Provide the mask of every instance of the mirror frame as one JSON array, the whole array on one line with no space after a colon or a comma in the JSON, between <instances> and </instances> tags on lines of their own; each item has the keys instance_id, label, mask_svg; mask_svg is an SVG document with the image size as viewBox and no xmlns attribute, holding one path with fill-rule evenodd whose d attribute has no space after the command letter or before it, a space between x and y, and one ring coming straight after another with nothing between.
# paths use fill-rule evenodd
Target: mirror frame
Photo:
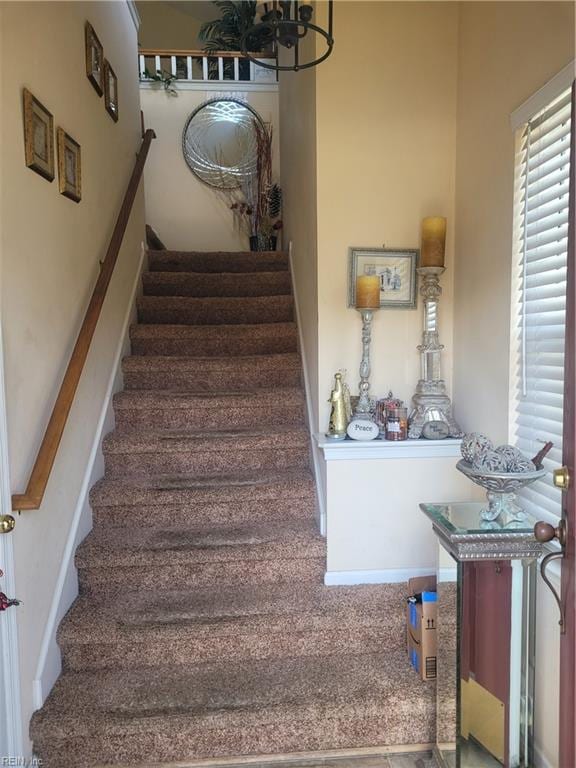
<instances>
[{"instance_id":1,"label":"mirror frame","mask_svg":"<svg viewBox=\"0 0 576 768\"><path fill-rule=\"evenodd\" d=\"M182 149L185 161L187 166L194 175L197 178L204 184L212 188L219 189L236 189L241 185L237 184L229 186L223 186L218 184L214 184L202 177L192 165L189 158L186 143L186 137L189 126L195 117L204 109L210 105L223 102L234 103L246 108L252 115L264 128L265 124L258 112L248 103L240 99L229 97L215 98L205 101L196 108L195 108L186 121L182 135Z\"/></svg>"}]
</instances>

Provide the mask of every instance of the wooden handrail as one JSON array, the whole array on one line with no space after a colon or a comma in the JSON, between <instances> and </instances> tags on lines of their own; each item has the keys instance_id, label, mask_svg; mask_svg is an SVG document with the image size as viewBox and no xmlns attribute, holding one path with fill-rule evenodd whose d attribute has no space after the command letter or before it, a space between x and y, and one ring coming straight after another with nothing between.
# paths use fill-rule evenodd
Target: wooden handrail
<instances>
[{"instance_id":1,"label":"wooden handrail","mask_svg":"<svg viewBox=\"0 0 576 768\"><path fill-rule=\"evenodd\" d=\"M60 442L89 350L91 342L118 256L151 143L155 136L154 130L148 129L144 134L134 167L98 278L56 400L26 488L25 493L12 495L12 509L16 511L38 509L41 504Z\"/></svg>"},{"instance_id":2,"label":"wooden handrail","mask_svg":"<svg viewBox=\"0 0 576 768\"><path fill-rule=\"evenodd\" d=\"M141 48L138 52L140 56L151 57L155 56L166 57L174 56L181 57L185 57L190 56L194 58L200 58L204 57L215 58L246 58L248 54L245 54L241 51L213 51L195 50L173 49L147 49ZM262 52L258 53L251 52L249 55L255 58L268 59L275 59L275 54Z\"/></svg>"}]
</instances>

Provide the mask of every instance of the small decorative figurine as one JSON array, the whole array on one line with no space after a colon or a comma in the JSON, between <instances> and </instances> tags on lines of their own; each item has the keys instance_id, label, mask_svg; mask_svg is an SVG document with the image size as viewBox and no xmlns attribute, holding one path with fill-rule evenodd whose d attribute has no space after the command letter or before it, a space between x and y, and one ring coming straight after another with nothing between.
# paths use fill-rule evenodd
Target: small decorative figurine
<instances>
[{"instance_id":1,"label":"small decorative figurine","mask_svg":"<svg viewBox=\"0 0 576 768\"><path fill-rule=\"evenodd\" d=\"M349 387L346 381L347 369L340 369L339 373L341 374L342 378L342 388L344 395L344 402L346 418L346 424L348 425L352 418L353 413L351 401L351 396Z\"/></svg>"},{"instance_id":2,"label":"small decorative figurine","mask_svg":"<svg viewBox=\"0 0 576 768\"><path fill-rule=\"evenodd\" d=\"M334 387L331 393L329 401L331 404L331 409L327 437L336 440L341 440L345 439L348 422L347 414L345 386L343 383L343 374L340 372L335 374L335 378Z\"/></svg>"}]
</instances>

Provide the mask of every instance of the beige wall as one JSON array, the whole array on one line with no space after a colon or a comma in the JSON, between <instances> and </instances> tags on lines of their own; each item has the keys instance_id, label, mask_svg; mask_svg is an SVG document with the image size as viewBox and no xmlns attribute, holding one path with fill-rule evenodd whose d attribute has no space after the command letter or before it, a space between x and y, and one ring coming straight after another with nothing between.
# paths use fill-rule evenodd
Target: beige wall
<instances>
[{"instance_id":1,"label":"beige wall","mask_svg":"<svg viewBox=\"0 0 576 768\"><path fill-rule=\"evenodd\" d=\"M178 8L177 3L159 2L152 0L144 0L136 3L137 9L141 19L141 23L138 35L140 47L147 49L164 49L197 50L201 49L202 45L198 39L198 32L202 22L191 14ZM214 17L218 17L218 10L214 9ZM190 7L190 2L185 4Z\"/></svg>"},{"instance_id":2,"label":"beige wall","mask_svg":"<svg viewBox=\"0 0 576 768\"><path fill-rule=\"evenodd\" d=\"M450 390L454 358L453 396L457 418L465 430L480 429L502 443L508 438L508 382L513 163L513 141L509 114L574 57L574 13L572 4L549 2L380 3L336 2L334 28L347 30L337 40L333 55L306 80L303 72L282 80L281 103L283 182L287 199L286 233L292 240L309 379L320 432L326 430L332 377L335 370L347 367L352 391L356 390L360 348L360 321L346 306L346 265L349 246L417 247L420 218L434 213L448 216L447 270L442 279L441 338L446 347L442 365ZM339 461L326 464L325 484L328 525L328 567L330 571L422 567L432 563L433 541L415 508L419 500L465 498L473 492L456 477L451 460L426 460L420 464L410 461ZM390 389L408 401L418 377L417 346L421 327L420 312L379 312L374 320L372 392L379 395ZM539 594L538 650L549 655L550 662L537 669L536 738L541 758L556 767L557 633L553 603L540 583ZM386 477L404 488L399 495L383 498ZM316 157L292 140L302 136L307 142L316 134ZM306 183L294 164L302 160ZM314 178L316 182L317 222L314 215Z\"/></svg>"},{"instance_id":3,"label":"beige wall","mask_svg":"<svg viewBox=\"0 0 576 768\"><path fill-rule=\"evenodd\" d=\"M459 57L456 233L455 320L455 357L454 396L462 426L467 430L481 429L499 443L508 439L508 390L514 153L514 137L510 125L510 114L574 57L574 7L572 3L540 2L465 2L461 6Z\"/></svg>"},{"instance_id":4,"label":"beige wall","mask_svg":"<svg viewBox=\"0 0 576 768\"><path fill-rule=\"evenodd\" d=\"M334 27L347 32L338 38L332 56L317 69L318 284L319 327L318 396L320 402L319 429L326 430L329 412L328 399L335 370L347 368L351 387L356 391L361 353L359 315L347 306L347 262L349 246L401 248L419 248L420 219L431 214L448 217L447 270L442 279L444 293L440 315L441 337L446 347L443 359L445 377L450 389L452 358L452 315L454 183L458 7L456 3L337 2L334 11ZM420 309L379 311L373 321L371 393L383 397L391 388L396 395L409 402L419 377L419 357L416 347L420 340L422 320Z\"/></svg>"},{"instance_id":5,"label":"beige wall","mask_svg":"<svg viewBox=\"0 0 576 768\"><path fill-rule=\"evenodd\" d=\"M145 170L147 220L168 248L187 250L244 250L248 248L248 238L235 228L232 214L216 191L199 180L186 165L182 150L182 135L187 119L195 109L205 101L219 97L217 91L191 89L181 83L177 88L177 96L168 95L161 87L142 85L141 100L146 126L154 129L157 135L154 150ZM279 177L278 159L279 151L278 92L274 85L271 90L258 91L247 89L240 92L220 94L242 99L255 109L264 121L271 124L274 138L273 149L275 176Z\"/></svg>"},{"instance_id":6,"label":"beige wall","mask_svg":"<svg viewBox=\"0 0 576 768\"><path fill-rule=\"evenodd\" d=\"M418 507L421 502L464 501L474 500L477 495L473 485L454 468L457 458L397 458L393 459L330 461L327 466L328 510L327 537L327 572L371 571L384 572L383 580L394 578L390 571L403 572L400 581L407 580L407 569L426 569L432 574L436 567L437 541L430 523Z\"/></svg>"},{"instance_id":7,"label":"beige wall","mask_svg":"<svg viewBox=\"0 0 576 768\"><path fill-rule=\"evenodd\" d=\"M451 317L456 95L457 5L452 3L375 3L337 2L334 11L335 29L346 29L346 35L338 37L333 54L311 74L303 72L281 78L282 169L286 198L286 235L292 242L302 329L313 408L313 430L326 431L329 413L328 399L336 370L346 368L352 393L356 393L361 352L359 315L347 306L348 249L352 246L418 248L421 217L437 214L448 216L449 230L440 333L446 346L444 370L449 387L451 378ZM432 484L427 471L435 462L353 460L323 464L328 538L328 571L348 571L406 569L434 565L433 539L417 508L418 501L439 501L460 498L462 483L455 472ZM418 346L422 324L421 310L387 311L378 312L374 320L372 350L372 393L383 397L390 389L409 403L419 376ZM391 479L390 471L399 473L398 488L404 489L403 500L384 497L382 473ZM392 541L389 530L401 516L405 524ZM427 475L406 493L414 473ZM315 4L320 19L326 10L324 3ZM363 39L360 57L355 40ZM307 146L315 139L316 154Z\"/></svg>"},{"instance_id":8,"label":"beige wall","mask_svg":"<svg viewBox=\"0 0 576 768\"><path fill-rule=\"evenodd\" d=\"M12 492L23 491L105 251L140 141L139 100L136 59L137 34L125 2L38 3L4 3L2 37L0 44L2 82L0 113L3 140L0 149L0 162L3 185L0 204L1 304ZM140 257L144 223L143 196L139 194L58 455L41 509L21 514L14 535L18 597L24 601L18 612L25 733L32 708L32 691L43 635L56 589L59 570L110 375ZM24 165L21 87L26 86L53 113L55 126L63 126L82 147L82 201L77 204L59 194L57 179L50 183ZM84 25L87 19L93 24L119 80L119 123L113 122L85 75Z\"/></svg>"},{"instance_id":9,"label":"beige wall","mask_svg":"<svg viewBox=\"0 0 576 768\"><path fill-rule=\"evenodd\" d=\"M317 244L317 179L316 68L295 73L289 72L280 74L279 105L279 120L282 129L280 139L281 182L283 193L283 241L286 247L291 243L294 290L297 298L303 355L307 377L307 390L310 420L313 432L318 422L318 271ZM312 38L307 38L302 45L304 54L309 57L313 52ZM320 472L323 467L322 459L315 450L315 459Z\"/></svg>"},{"instance_id":10,"label":"beige wall","mask_svg":"<svg viewBox=\"0 0 576 768\"><path fill-rule=\"evenodd\" d=\"M454 397L461 424L467 430L482 430L499 443L508 440L510 312L514 151L514 137L510 125L510 113L574 58L574 7L572 3L540 2L467 2L461 4L460 19L457 142L456 248L454 356L455 360ZM538 590L537 655L547 660L536 667L536 741L539 753L550 766L557 766L558 640L556 609L547 588L539 581Z\"/></svg>"}]
</instances>

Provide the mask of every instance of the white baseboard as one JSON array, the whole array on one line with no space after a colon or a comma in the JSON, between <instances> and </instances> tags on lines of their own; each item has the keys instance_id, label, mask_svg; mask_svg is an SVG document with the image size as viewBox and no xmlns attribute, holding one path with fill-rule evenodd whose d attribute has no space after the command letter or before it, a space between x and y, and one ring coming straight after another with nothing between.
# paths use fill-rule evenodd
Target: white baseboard
<instances>
[{"instance_id":1,"label":"white baseboard","mask_svg":"<svg viewBox=\"0 0 576 768\"><path fill-rule=\"evenodd\" d=\"M320 531L322 535L326 537L327 514L326 501L322 487L319 450L314 437L316 427L313 423L313 417L311 405L311 392L307 367L300 311L294 271L292 252L292 240L289 244L289 259L292 287L299 341L304 382L308 426L310 431L311 449L318 505Z\"/></svg>"},{"instance_id":2,"label":"white baseboard","mask_svg":"<svg viewBox=\"0 0 576 768\"><path fill-rule=\"evenodd\" d=\"M378 570L332 571L326 571L324 578L324 584L327 586L342 586L368 584L374 584L397 583L406 582L412 578L431 575L435 574L435 568L432 566L427 568L386 569Z\"/></svg>"},{"instance_id":3,"label":"white baseboard","mask_svg":"<svg viewBox=\"0 0 576 768\"><path fill-rule=\"evenodd\" d=\"M41 707L61 672L61 655L56 640L56 632L62 619L78 595L78 582L74 559L76 548L92 527L92 515L89 503L89 490L103 474L103 460L101 449L103 436L114 427L112 400L114 393L122 387L122 377L121 362L129 348L129 327L135 316L135 307L145 256L145 246L142 242L142 251L116 350L112 368L102 406L85 472L69 530L59 572L47 621L44 630L33 687L33 703L36 710Z\"/></svg>"},{"instance_id":4,"label":"white baseboard","mask_svg":"<svg viewBox=\"0 0 576 768\"><path fill-rule=\"evenodd\" d=\"M457 581L457 566L452 567L442 567L437 570L437 577L439 582L453 582Z\"/></svg>"},{"instance_id":5,"label":"white baseboard","mask_svg":"<svg viewBox=\"0 0 576 768\"><path fill-rule=\"evenodd\" d=\"M534 768L557 768L554 764L549 761L537 744L534 744Z\"/></svg>"}]
</instances>

